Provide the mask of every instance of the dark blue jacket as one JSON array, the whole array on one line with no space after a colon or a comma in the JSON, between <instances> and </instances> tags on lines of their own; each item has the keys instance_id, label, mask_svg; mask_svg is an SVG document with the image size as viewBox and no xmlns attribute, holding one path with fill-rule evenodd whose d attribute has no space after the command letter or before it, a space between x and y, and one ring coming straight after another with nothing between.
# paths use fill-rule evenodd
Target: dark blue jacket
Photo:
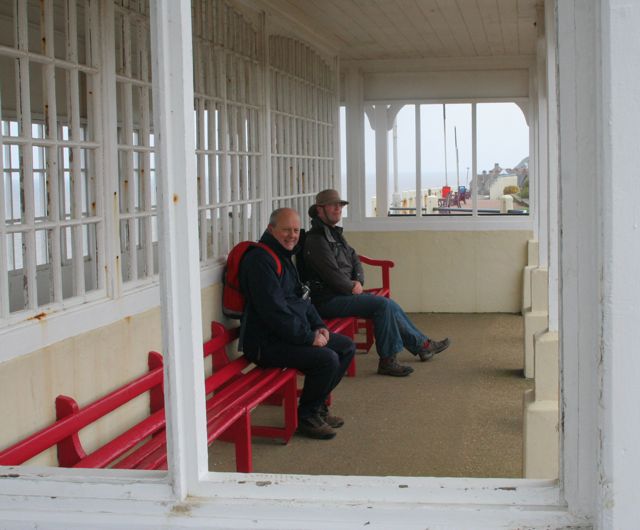
<instances>
[{"instance_id":1,"label":"dark blue jacket","mask_svg":"<svg viewBox=\"0 0 640 530\"><path fill-rule=\"evenodd\" d=\"M315 330L326 326L310 301L301 299L302 290L297 271L291 259L297 250L289 251L283 247L279 243L269 232L265 231L260 241L274 250L279 257L282 264L282 275L278 278L275 260L267 252L258 248L251 249L243 258L240 267L240 288L246 300L245 310L241 321L240 348L251 361L259 360L260 352L266 345L273 345L277 342L298 345L312 345L315 337Z\"/></svg>"}]
</instances>

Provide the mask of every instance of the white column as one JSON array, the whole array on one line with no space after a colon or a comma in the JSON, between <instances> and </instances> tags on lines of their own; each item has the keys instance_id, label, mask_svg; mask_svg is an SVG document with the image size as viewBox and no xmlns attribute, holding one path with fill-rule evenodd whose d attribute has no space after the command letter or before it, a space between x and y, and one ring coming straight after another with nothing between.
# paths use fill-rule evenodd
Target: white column
<instances>
[{"instance_id":1,"label":"white column","mask_svg":"<svg viewBox=\"0 0 640 530\"><path fill-rule=\"evenodd\" d=\"M568 0L558 3L558 78L561 194L560 215L561 308L560 315L561 386L563 403L561 485L569 507L574 513L592 515L597 501L599 432L598 427L599 394L602 389L597 368L601 359L600 346L601 306L599 252L600 248L599 171L597 154L599 137L597 132L598 88L601 73L597 66L598 44L598 0Z\"/></svg>"},{"instance_id":2,"label":"white column","mask_svg":"<svg viewBox=\"0 0 640 530\"><path fill-rule=\"evenodd\" d=\"M596 35L598 50L593 59L600 70L592 81L602 99L596 110L596 119L600 128L598 169L599 196L602 212L597 218L601 222L602 239L601 250L602 282L600 296L602 307L602 341L598 353L602 390L599 401L602 413L599 419L600 443L598 491L600 511L596 520L601 529L629 530L638 528L638 476L640 472L640 419L639 406L640 400L638 340L638 324L640 320L640 284L638 273L640 258L640 213L634 202L640 194L640 176L638 172L638 125L640 121L640 100L638 96L638 80L640 76L640 41L638 30L640 23L640 3L618 0L603 0L599 3L601 20Z\"/></svg>"},{"instance_id":3,"label":"white column","mask_svg":"<svg viewBox=\"0 0 640 530\"><path fill-rule=\"evenodd\" d=\"M348 200L350 201L349 218L355 220L364 219L366 214L365 205L365 166L363 81L362 73L358 69L350 68L345 73L346 130L346 155Z\"/></svg>"},{"instance_id":4,"label":"white column","mask_svg":"<svg viewBox=\"0 0 640 530\"><path fill-rule=\"evenodd\" d=\"M383 104L376 104L374 108L375 124L376 170L376 217L387 217L389 203L388 198L388 139L387 116L387 105Z\"/></svg>"},{"instance_id":5,"label":"white column","mask_svg":"<svg viewBox=\"0 0 640 530\"><path fill-rule=\"evenodd\" d=\"M547 36L546 53L546 62L547 128L548 196L548 247L549 301L549 320L548 324L550 332L558 331L559 307L559 258L558 254L559 236L558 228L559 188L559 175L558 166L559 162L558 129L557 123L558 118L557 79L556 73L557 63L557 30L555 16L556 0L548 0L545 4L545 32Z\"/></svg>"},{"instance_id":6,"label":"white column","mask_svg":"<svg viewBox=\"0 0 640 530\"><path fill-rule=\"evenodd\" d=\"M197 202L194 125L191 18L191 1L158 0L151 3L151 45L153 65L154 132L158 155L157 160L160 249L161 311L165 365L165 393L168 433L167 437L170 477L177 497L182 500L194 489L200 475L207 471L206 419L205 415L201 320L200 283L197 224Z\"/></svg>"}]
</instances>

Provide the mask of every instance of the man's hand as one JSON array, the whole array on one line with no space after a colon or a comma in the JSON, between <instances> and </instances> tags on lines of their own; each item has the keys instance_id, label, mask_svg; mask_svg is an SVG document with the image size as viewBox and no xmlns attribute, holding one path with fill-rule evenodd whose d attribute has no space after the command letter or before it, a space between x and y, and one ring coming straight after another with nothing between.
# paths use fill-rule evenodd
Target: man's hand
<instances>
[{"instance_id":1,"label":"man's hand","mask_svg":"<svg viewBox=\"0 0 640 530\"><path fill-rule=\"evenodd\" d=\"M352 294L357 295L362 294L363 292L363 287L361 283L356 280L351 283L353 283Z\"/></svg>"},{"instance_id":2,"label":"man's hand","mask_svg":"<svg viewBox=\"0 0 640 530\"><path fill-rule=\"evenodd\" d=\"M330 334L328 329L326 328L321 328L317 330L328 340L326 341L328 341L330 337Z\"/></svg>"},{"instance_id":3,"label":"man's hand","mask_svg":"<svg viewBox=\"0 0 640 530\"><path fill-rule=\"evenodd\" d=\"M319 329L315 331L315 336L314 340L312 344L313 346L322 347L326 346L328 339L329 338L322 333L323 329ZM323 331L327 331L326 329Z\"/></svg>"}]
</instances>

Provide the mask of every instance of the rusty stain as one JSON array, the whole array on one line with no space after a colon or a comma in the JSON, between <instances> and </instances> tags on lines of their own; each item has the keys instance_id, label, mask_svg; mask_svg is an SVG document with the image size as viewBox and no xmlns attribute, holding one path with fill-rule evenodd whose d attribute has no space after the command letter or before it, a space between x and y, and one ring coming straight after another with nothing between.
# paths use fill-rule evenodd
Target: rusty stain
<instances>
[{"instance_id":1,"label":"rusty stain","mask_svg":"<svg viewBox=\"0 0 640 530\"><path fill-rule=\"evenodd\" d=\"M179 196L177 194L173 194L173 202L176 203L179 201Z\"/></svg>"},{"instance_id":2,"label":"rusty stain","mask_svg":"<svg viewBox=\"0 0 640 530\"><path fill-rule=\"evenodd\" d=\"M47 314L46 312L41 312L29 318L28 320L42 320L46 318Z\"/></svg>"},{"instance_id":3,"label":"rusty stain","mask_svg":"<svg viewBox=\"0 0 640 530\"><path fill-rule=\"evenodd\" d=\"M21 475L17 474L2 474L4 475L0 475L0 478L17 478Z\"/></svg>"},{"instance_id":4,"label":"rusty stain","mask_svg":"<svg viewBox=\"0 0 640 530\"><path fill-rule=\"evenodd\" d=\"M272 484L272 482L270 481L257 481L256 484L257 486L262 487L267 486Z\"/></svg>"},{"instance_id":5,"label":"rusty stain","mask_svg":"<svg viewBox=\"0 0 640 530\"><path fill-rule=\"evenodd\" d=\"M173 515L190 515L191 513L191 506L184 504L177 504L172 507L170 514Z\"/></svg>"}]
</instances>

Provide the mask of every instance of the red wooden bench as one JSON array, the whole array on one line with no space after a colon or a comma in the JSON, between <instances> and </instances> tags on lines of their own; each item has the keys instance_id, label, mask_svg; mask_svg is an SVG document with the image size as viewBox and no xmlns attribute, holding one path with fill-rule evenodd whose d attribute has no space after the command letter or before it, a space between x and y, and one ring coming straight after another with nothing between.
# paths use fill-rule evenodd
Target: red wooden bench
<instances>
[{"instance_id":1,"label":"red wooden bench","mask_svg":"<svg viewBox=\"0 0 640 530\"><path fill-rule=\"evenodd\" d=\"M19 465L57 444L59 466L66 467L142 469L166 469L166 428L164 408L162 356L152 351L149 355L149 372L82 408L70 396L58 396L56 400L57 421L6 449L0 452L0 465ZM216 323L218 334L204 344L205 357L211 356L215 370L205 381L208 444L219 438L235 443L236 469L241 472L252 472L251 435L281 438L286 444L297 428L296 371L283 369L263 369L253 366L243 356L229 361L225 350L227 345L235 339L235 335ZM149 392L150 412L148 416L90 454L85 453L78 435L79 431L145 392ZM275 394L280 395L284 410L285 427L251 426L250 415L252 410ZM227 359L223 366L222 355Z\"/></svg>"},{"instance_id":2,"label":"red wooden bench","mask_svg":"<svg viewBox=\"0 0 640 530\"><path fill-rule=\"evenodd\" d=\"M374 259L361 255L359 257L362 264L379 267L381 268L381 281L382 285L378 287L368 288L363 291L365 292L390 298L390 269L394 267L395 263L389 260L382 260ZM357 348L368 353L374 342L374 334L373 321L366 319L357 319L355 327L355 332L364 334L364 341L356 343Z\"/></svg>"}]
</instances>

